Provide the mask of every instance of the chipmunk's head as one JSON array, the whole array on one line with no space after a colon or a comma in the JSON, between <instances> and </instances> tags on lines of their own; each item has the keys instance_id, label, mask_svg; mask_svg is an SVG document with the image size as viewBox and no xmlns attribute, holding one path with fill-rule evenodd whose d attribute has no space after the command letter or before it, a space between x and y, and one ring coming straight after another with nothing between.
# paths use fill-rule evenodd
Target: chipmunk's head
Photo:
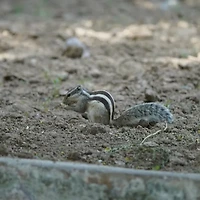
<instances>
[{"instance_id":1,"label":"chipmunk's head","mask_svg":"<svg viewBox=\"0 0 200 200\"><path fill-rule=\"evenodd\" d=\"M86 111L87 107L87 105L89 97L90 94L87 92L88 91L81 86L79 84L78 86L69 90L66 94L62 103L66 105L66 109L75 111L80 113L84 113Z\"/></svg>"}]
</instances>

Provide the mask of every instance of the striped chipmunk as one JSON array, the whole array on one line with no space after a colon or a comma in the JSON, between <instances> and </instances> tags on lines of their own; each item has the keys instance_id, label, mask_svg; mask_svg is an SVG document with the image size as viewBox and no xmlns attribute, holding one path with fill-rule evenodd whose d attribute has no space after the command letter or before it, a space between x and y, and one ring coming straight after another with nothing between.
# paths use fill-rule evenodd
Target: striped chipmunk
<instances>
[{"instance_id":1,"label":"striped chipmunk","mask_svg":"<svg viewBox=\"0 0 200 200\"><path fill-rule=\"evenodd\" d=\"M130 126L134 127L138 125L145 126L153 125L160 122L173 123L173 116L170 112L168 108L158 103L145 103L134 106L123 112L118 118L114 119L114 115L115 103L113 98L111 94L105 90L95 91L88 91L80 85L68 91L65 96L63 102L67 110L72 110L78 113L86 114L89 121L91 122L105 124L112 124L118 127L123 126Z\"/></svg>"}]
</instances>

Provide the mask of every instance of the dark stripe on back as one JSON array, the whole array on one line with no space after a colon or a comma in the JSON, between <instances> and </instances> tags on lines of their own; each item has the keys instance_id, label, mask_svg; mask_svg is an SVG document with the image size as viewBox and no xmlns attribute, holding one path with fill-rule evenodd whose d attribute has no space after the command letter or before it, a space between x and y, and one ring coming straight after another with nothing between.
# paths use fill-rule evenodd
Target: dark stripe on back
<instances>
[{"instance_id":1,"label":"dark stripe on back","mask_svg":"<svg viewBox=\"0 0 200 200\"><path fill-rule=\"evenodd\" d=\"M110 118L110 108L109 104L104 98L96 96L93 97L89 100L96 100L104 104L105 107L109 114L109 120Z\"/></svg>"},{"instance_id":2,"label":"dark stripe on back","mask_svg":"<svg viewBox=\"0 0 200 200\"><path fill-rule=\"evenodd\" d=\"M111 101L113 113L112 111L112 119L113 121L114 113L114 108L115 110L114 105L115 105L114 101L112 97L108 92L104 91L94 91L89 93L92 95L98 94L102 94L105 95L108 99L109 97L110 102Z\"/></svg>"}]
</instances>

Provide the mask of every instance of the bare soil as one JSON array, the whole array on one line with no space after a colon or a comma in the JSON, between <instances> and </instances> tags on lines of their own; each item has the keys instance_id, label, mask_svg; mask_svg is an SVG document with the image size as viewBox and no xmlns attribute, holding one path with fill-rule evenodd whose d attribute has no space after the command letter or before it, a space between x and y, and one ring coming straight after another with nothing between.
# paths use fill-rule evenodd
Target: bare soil
<instances>
[{"instance_id":1,"label":"bare soil","mask_svg":"<svg viewBox=\"0 0 200 200\"><path fill-rule=\"evenodd\" d=\"M200 169L200 53L200 4L194 1L182 1L177 6L164 9L160 6L159 2L126 0L100 0L96 1L92 0L78 1L80 0L56 1L22 1L0 1L0 147L0 155L11 157L45 159L60 161L72 161L139 169L192 172L199 173ZM65 90L80 84L91 90L105 89L109 91L114 97L116 101L116 117L124 110L133 105L148 101L158 101L168 106L175 118L174 123L165 131L148 139L144 145L139 144L148 135L164 128L165 124L160 124L149 129L140 127L133 128L127 127L118 128L96 124L91 124L79 114L66 110L60 106L63 98L60 94ZM62 54L65 46L65 40L72 36L76 36L89 47L91 56L87 58L72 59Z\"/></svg>"}]
</instances>

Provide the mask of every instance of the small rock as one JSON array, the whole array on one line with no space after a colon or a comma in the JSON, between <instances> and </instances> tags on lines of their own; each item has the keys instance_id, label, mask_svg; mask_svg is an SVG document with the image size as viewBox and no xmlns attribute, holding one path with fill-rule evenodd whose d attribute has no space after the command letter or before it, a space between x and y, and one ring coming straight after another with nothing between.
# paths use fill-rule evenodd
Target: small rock
<instances>
[{"instance_id":1,"label":"small rock","mask_svg":"<svg viewBox=\"0 0 200 200\"><path fill-rule=\"evenodd\" d=\"M85 57L89 57L90 55L89 51L84 43L82 43L79 39L75 37L72 37L66 40L66 46L64 51L62 55L64 55L71 58L78 58Z\"/></svg>"},{"instance_id":2,"label":"small rock","mask_svg":"<svg viewBox=\"0 0 200 200\"><path fill-rule=\"evenodd\" d=\"M145 96L145 100L143 101L148 102L155 102L159 100L160 99L156 93L155 91L148 89L147 91L146 89Z\"/></svg>"},{"instance_id":3,"label":"small rock","mask_svg":"<svg viewBox=\"0 0 200 200\"><path fill-rule=\"evenodd\" d=\"M157 147L159 145L157 143L153 142L152 142L148 141L150 142L144 142L144 144L143 145L147 147Z\"/></svg>"},{"instance_id":4,"label":"small rock","mask_svg":"<svg viewBox=\"0 0 200 200\"><path fill-rule=\"evenodd\" d=\"M39 147L35 144L31 144L30 147L33 149L37 149Z\"/></svg>"},{"instance_id":5,"label":"small rock","mask_svg":"<svg viewBox=\"0 0 200 200\"><path fill-rule=\"evenodd\" d=\"M21 81L25 81L25 79L21 78L16 75L12 74L8 74L4 76L3 79L4 82L14 81L15 80Z\"/></svg>"},{"instance_id":6,"label":"small rock","mask_svg":"<svg viewBox=\"0 0 200 200\"><path fill-rule=\"evenodd\" d=\"M107 132L106 128L99 126L94 125L94 126L89 125L89 126L84 127L81 131L82 133L87 134L96 135L97 134L106 133Z\"/></svg>"},{"instance_id":7,"label":"small rock","mask_svg":"<svg viewBox=\"0 0 200 200\"><path fill-rule=\"evenodd\" d=\"M78 69L73 67L74 68L69 68L68 66L67 72L70 74L76 74L78 71Z\"/></svg>"},{"instance_id":8,"label":"small rock","mask_svg":"<svg viewBox=\"0 0 200 200\"><path fill-rule=\"evenodd\" d=\"M179 1L177 0L165 0L167 1L162 1L164 2L160 1L163 3L159 3L159 6L161 10L165 10L166 11L173 7L177 6L179 3Z\"/></svg>"},{"instance_id":9,"label":"small rock","mask_svg":"<svg viewBox=\"0 0 200 200\"><path fill-rule=\"evenodd\" d=\"M63 81L67 80L68 77L68 73L64 71L59 71L61 72L53 72L51 75L55 77L61 79L59 80Z\"/></svg>"},{"instance_id":10,"label":"small rock","mask_svg":"<svg viewBox=\"0 0 200 200\"><path fill-rule=\"evenodd\" d=\"M178 166L176 165L180 166L184 166L188 164L185 158L179 158L175 156L171 156L170 159L171 166L172 165Z\"/></svg>"},{"instance_id":11,"label":"small rock","mask_svg":"<svg viewBox=\"0 0 200 200\"><path fill-rule=\"evenodd\" d=\"M196 156L191 153L188 153L187 156L190 160L195 160L196 157L194 157Z\"/></svg>"},{"instance_id":12,"label":"small rock","mask_svg":"<svg viewBox=\"0 0 200 200\"><path fill-rule=\"evenodd\" d=\"M6 145L2 144L0 144L0 155L3 156L7 156L8 155L8 151Z\"/></svg>"},{"instance_id":13,"label":"small rock","mask_svg":"<svg viewBox=\"0 0 200 200\"><path fill-rule=\"evenodd\" d=\"M63 53L63 55L64 55L70 58L81 58L83 53L83 49L79 47L72 46L68 46Z\"/></svg>"},{"instance_id":14,"label":"small rock","mask_svg":"<svg viewBox=\"0 0 200 200\"><path fill-rule=\"evenodd\" d=\"M67 159L70 160L74 161L81 160L81 157L79 152L70 152L69 154L68 152Z\"/></svg>"},{"instance_id":15,"label":"small rock","mask_svg":"<svg viewBox=\"0 0 200 200\"><path fill-rule=\"evenodd\" d=\"M32 67L36 67L38 64L38 60L36 58L32 58L31 60L30 58L30 63Z\"/></svg>"},{"instance_id":16,"label":"small rock","mask_svg":"<svg viewBox=\"0 0 200 200\"><path fill-rule=\"evenodd\" d=\"M115 161L115 164L118 166L124 167L125 166L125 162L121 161Z\"/></svg>"},{"instance_id":17,"label":"small rock","mask_svg":"<svg viewBox=\"0 0 200 200\"><path fill-rule=\"evenodd\" d=\"M15 153L16 156L20 158L24 158L29 159L33 158L33 155L30 153L26 151L23 151Z\"/></svg>"},{"instance_id":18,"label":"small rock","mask_svg":"<svg viewBox=\"0 0 200 200\"><path fill-rule=\"evenodd\" d=\"M100 70L96 69L93 69L90 73L91 76L95 78L97 78L101 77L102 74Z\"/></svg>"}]
</instances>

